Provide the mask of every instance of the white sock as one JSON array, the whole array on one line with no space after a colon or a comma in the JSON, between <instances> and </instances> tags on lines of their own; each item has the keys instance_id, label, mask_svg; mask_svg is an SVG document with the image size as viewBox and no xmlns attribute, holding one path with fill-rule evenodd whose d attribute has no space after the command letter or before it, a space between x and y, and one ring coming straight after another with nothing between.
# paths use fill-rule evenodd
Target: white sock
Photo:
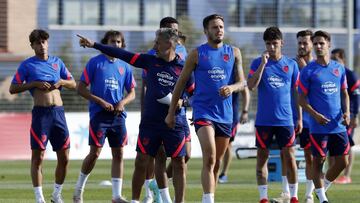
<instances>
[{"instance_id":1,"label":"white sock","mask_svg":"<svg viewBox=\"0 0 360 203\"><path fill-rule=\"evenodd\" d=\"M317 188L316 190L315 188L315 193L316 193L319 199L319 202L328 201L327 197L326 197L324 188Z\"/></svg>"},{"instance_id":2,"label":"white sock","mask_svg":"<svg viewBox=\"0 0 360 203\"><path fill-rule=\"evenodd\" d=\"M131 200L131 203L141 203L137 200Z\"/></svg>"},{"instance_id":3,"label":"white sock","mask_svg":"<svg viewBox=\"0 0 360 203\"><path fill-rule=\"evenodd\" d=\"M311 197L312 195L312 193L314 189L314 185L312 180L307 180L306 183L306 190L305 197Z\"/></svg>"},{"instance_id":4,"label":"white sock","mask_svg":"<svg viewBox=\"0 0 360 203\"><path fill-rule=\"evenodd\" d=\"M290 193L288 181L287 176L282 176L282 187L283 193L285 193L289 194Z\"/></svg>"},{"instance_id":5,"label":"white sock","mask_svg":"<svg viewBox=\"0 0 360 203\"><path fill-rule=\"evenodd\" d=\"M205 193L207 194L203 194L202 201L202 203L214 203L214 193Z\"/></svg>"},{"instance_id":6,"label":"white sock","mask_svg":"<svg viewBox=\"0 0 360 203\"><path fill-rule=\"evenodd\" d=\"M35 199L37 200L41 200L39 199L44 200L44 194L43 196L42 186L40 186L32 188L34 189Z\"/></svg>"},{"instance_id":7,"label":"white sock","mask_svg":"<svg viewBox=\"0 0 360 203\"><path fill-rule=\"evenodd\" d=\"M167 186L166 188L160 189L159 188L160 195L164 203L172 203L171 197L170 196L169 189Z\"/></svg>"},{"instance_id":8,"label":"white sock","mask_svg":"<svg viewBox=\"0 0 360 203\"><path fill-rule=\"evenodd\" d=\"M326 179L326 177L324 177L324 186L325 192L328 190L332 183L332 182Z\"/></svg>"},{"instance_id":9,"label":"white sock","mask_svg":"<svg viewBox=\"0 0 360 203\"><path fill-rule=\"evenodd\" d=\"M258 189L260 196L260 200L264 199L268 199L268 186L266 185L258 185Z\"/></svg>"},{"instance_id":10,"label":"white sock","mask_svg":"<svg viewBox=\"0 0 360 203\"><path fill-rule=\"evenodd\" d=\"M114 178L110 179L112 180L112 197L114 198L118 198L122 196L121 193L122 195L122 179L120 178Z\"/></svg>"},{"instance_id":11,"label":"white sock","mask_svg":"<svg viewBox=\"0 0 360 203\"><path fill-rule=\"evenodd\" d=\"M85 174L81 172L80 172L77 183L76 184L76 189L79 190L83 191L87 180L90 174Z\"/></svg>"},{"instance_id":12,"label":"white sock","mask_svg":"<svg viewBox=\"0 0 360 203\"><path fill-rule=\"evenodd\" d=\"M291 198L294 197L298 198L297 194L298 192L298 183L294 183L296 184L289 184L290 196Z\"/></svg>"},{"instance_id":13,"label":"white sock","mask_svg":"<svg viewBox=\"0 0 360 203\"><path fill-rule=\"evenodd\" d=\"M62 184L58 184L54 183L54 190L52 194L53 196L57 196L60 195L62 190L63 186Z\"/></svg>"},{"instance_id":14,"label":"white sock","mask_svg":"<svg viewBox=\"0 0 360 203\"><path fill-rule=\"evenodd\" d=\"M149 197L153 197L153 195L149 187L149 183L154 179L146 179L145 182L145 196Z\"/></svg>"}]
</instances>

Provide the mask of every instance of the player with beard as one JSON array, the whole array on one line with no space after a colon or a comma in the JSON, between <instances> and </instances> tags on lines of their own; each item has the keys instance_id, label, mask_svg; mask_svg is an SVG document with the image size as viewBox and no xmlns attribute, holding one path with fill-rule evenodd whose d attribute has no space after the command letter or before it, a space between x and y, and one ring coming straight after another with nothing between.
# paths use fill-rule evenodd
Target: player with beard
<instances>
[{"instance_id":1,"label":"player with beard","mask_svg":"<svg viewBox=\"0 0 360 203\"><path fill-rule=\"evenodd\" d=\"M246 86L242 65L241 53L239 49L223 43L224 33L224 22L223 17L217 14L213 14L204 18L203 23L204 32L207 38L207 43L201 45L194 50L189 54L184 68L176 84L168 114L166 118L166 122L169 127L173 128L175 124L175 113L177 104L185 86L192 73L194 72L195 82L195 87L192 105L195 128L202 150L203 164L201 176L203 191L202 203L210 203L214 202L214 194L216 186L219 167L220 162L228 145L231 132L233 116L232 101L232 93L245 90Z\"/></svg>"}]
</instances>

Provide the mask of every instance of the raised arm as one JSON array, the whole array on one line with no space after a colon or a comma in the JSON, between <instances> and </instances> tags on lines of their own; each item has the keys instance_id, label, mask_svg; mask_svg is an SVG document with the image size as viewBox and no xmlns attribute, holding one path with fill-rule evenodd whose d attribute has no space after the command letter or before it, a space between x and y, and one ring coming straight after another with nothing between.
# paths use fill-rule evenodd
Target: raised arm
<instances>
[{"instance_id":1,"label":"raised arm","mask_svg":"<svg viewBox=\"0 0 360 203\"><path fill-rule=\"evenodd\" d=\"M165 121L168 126L168 127L173 128L175 125L175 112L177 108L178 102L187 82L189 79L192 73L195 68L198 61L198 53L196 49L195 48L188 56L185 63L185 67L183 69L179 78L176 83L173 93L171 103L169 108L167 117L166 117Z\"/></svg>"},{"instance_id":2,"label":"raised arm","mask_svg":"<svg viewBox=\"0 0 360 203\"><path fill-rule=\"evenodd\" d=\"M264 69L269 58L269 54L266 50L262 55L261 63L258 67L256 71L249 77L247 82L248 86L248 88L252 91L256 88L257 88L260 82Z\"/></svg>"}]
</instances>

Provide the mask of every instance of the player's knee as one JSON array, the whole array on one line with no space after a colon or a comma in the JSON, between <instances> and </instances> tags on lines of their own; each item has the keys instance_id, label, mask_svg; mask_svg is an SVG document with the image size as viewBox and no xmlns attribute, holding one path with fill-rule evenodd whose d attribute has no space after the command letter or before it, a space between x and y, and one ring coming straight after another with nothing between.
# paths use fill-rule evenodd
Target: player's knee
<instances>
[{"instance_id":1,"label":"player's knee","mask_svg":"<svg viewBox=\"0 0 360 203\"><path fill-rule=\"evenodd\" d=\"M212 157L211 155L205 158L204 159L204 168L211 169L213 169L215 165L216 162L214 154Z\"/></svg>"}]
</instances>

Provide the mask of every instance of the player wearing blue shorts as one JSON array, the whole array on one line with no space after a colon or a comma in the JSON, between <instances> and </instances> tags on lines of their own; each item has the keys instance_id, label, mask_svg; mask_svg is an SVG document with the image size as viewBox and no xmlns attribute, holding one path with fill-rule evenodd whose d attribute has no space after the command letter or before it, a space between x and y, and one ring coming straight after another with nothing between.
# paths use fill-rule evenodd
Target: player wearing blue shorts
<instances>
[{"instance_id":1,"label":"player wearing blue shorts","mask_svg":"<svg viewBox=\"0 0 360 203\"><path fill-rule=\"evenodd\" d=\"M281 49L283 45L283 40L281 31L276 27L269 27L264 31L263 39L265 43L266 49L262 56L254 60L251 65L251 69L248 78L248 85L250 90L258 88L258 106L255 124L256 130L257 162L256 170L258 187L260 195L260 202L264 203L268 202L267 187L267 178L268 174L267 163L269 155L269 147L272 141L272 136L276 136L277 143L283 152L287 165L288 172L287 177L289 184L291 201L289 202L294 203L298 202L297 193L298 188L297 177L297 168L295 158L295 135L292 110L291 105L292 92L296 99L296 90L297 80L299 75L297 63L293 60L281 54ZM300 112L298 119L299 119L298 126L300 132L302 128L302 116Z\"/></svg>"},{"instance_id":2,"label":"player wearing blue shorts","mask_svg":"<svg viewBox=\"0 0 360 203\"><path fill-rule=\"evenodd\" d=\"M246 85L243 72L241 54L239 49L223 43L224 33L224 22L223 17L217 14L213 14L204 18L203 23L204 32L207 38L207 43L203 44L189 54L184 68L174 90L173 97L166 120L167 125L172 128L175 126L176 119L175 114L177 104L188 80L194 71L195 83L195 87L192 104L195 127L202 150L203 164L201 175L203 191L202 203L214 202L214 194L216 186L220 161L221 160L228 145L231 136L232 118L233 114L232 107L232 93L245 89Z\"/></svg>"},{"instance_id":3,"label":"player wearing blue shorts","mask_svg":"<svg viewBox=\"0 0 360 203\"><path fill-rule=\"evenodd\" d=\"M41 203L45 202L42 189L42 165L46 147L49 140L53 148L57 155L57 164L55 174L54 192L52 193L51 202L62 203L61 192L66 175L69 157L70 140L64 112L63 103L60 92L63 87L70 89L75 89L76 84L72 76L60 58L48 55L48 44L49 34L43 30L33 30L29 36L31 48L34 50L35 56L29 58L22 62L16 72L9 90L11 94L20 93L29 90L33 98L34 106L32 112L32 122L30 130L31 147L32 151L31 160L31 174L35 197L36 202Z\"/></svg>"},{"instance_id":4,"label":"player wearing blue shorts","mask_svg":"<svg viewBox=\"0 0 360 203\"><path fill-rule=\"evenodd\" d=\"M157 51L157 55L141 54L128 52L122 49L102 45L80 36L80 45L97 49L108 55L119 58L127 62L136 67L147 69L147 75L146 80L147 88L145 96L143 113L140 124L139 135L137 145L137 153L132 183L132 202L139 202L141 188L144 182L146 174L146 168L151 158L155 157L159 148L163 143L165 149L166 155L172 159L173 163L173 182L175 190L175 202L184 202L184 198L186 179L186 169L184 157L185 155L185 134L182 128L183 124L179 112L177 112L177 120L175 129L168 128L165 122L165 117L169 108L168 101L169 97L182 70L184 61L175 53L175 48L178 41L178 36L175 30L170 28L161 28L156 33L155 48ZM164 202L171 202L171 198L167 198ZM180 102L178 107L181 107L182 102Z\"/></svg>"},{"instance_id":5,"label":"player wearing blue shorts","mask_svg":"<svg viewBox=\"0 0 360 203\"><path fill-rule=\"evenodd\" d=\"M316 56L316 60L308 64L301 72L299 87L300 96L299 101L304 110L308 112L311 116L309 121L311 146L313 157L313 180L315 187L315 191L321 203L327 203L328 201L325 192L336 178L346 166L348 164L347 155L350 149L346 128L349 124L350 120L349 103L349 97L347 91L346 75L344 66L330 59L331 36L328 33L320 30L314 33L311 39L313 43L314 49ZM330 156L334 158L334 164L332 164L326 173L323 181L321 177L323 165L328 151Z\"/></svg>"},{"instance_id":6,"label":"player wearing blue shorts","mask_svg":"<svg viewBox=\"0 0 360 203\"><path fill-rule=\"evenodd\" d=\"M90 59L82 73L78 87L78 93L83 97L89 101L89 112L90 116L89 133L89 140L90 150L83 162L78 180L76 184L75 190L73 198L74 202L79 203L83 202L83 193L86 182L100 154L106 138L108 138L109 146L111 147L112 155L111 177L112 183L112 202L125 202L121 195L122 191L123 161L123 148L127 143L127 130L125 124L126 113L125 106L135 99L135 82L130 65L121 60L104 54L100 54ZM115 47L125 48L125 41L122 32L110 30L106 32L100 43L105 44ZM123 95L126 89L127 95ZM86 87L90 86L90 90Z\"/></svg>"},{"instance_id":7,"label":"player wearing blue shorts","mask_svg":"<svg viewBox=\"0 0 360 203\"><path fill-rule=\"evenodd\" d=\"M313 203L313 196L312 194L314 187L311 174L312 168L312 159L310 137L310 133L308 123L309 116L307 112L302 111L302 118L303 128L300 133L297 128L295 130L298 136L298 140L300 141L300 147L303 148L306 165L305 172L307 180L306 182L305 203ZM300 71L310 62L313 60L312 51L312 40L311 42L312 30L301 30L296 34L297 42L297 55L295 59L298 65ZM280 198L275 198L273 199L279 202L284 201L289 201L290 197L289 188L287 178L286 163L283 157L283 153L281 151L282 171L282 192ZM295 127L298 119L296 108L296 103L295 98L292 98L293 120Z\"/></svg>"},{"instance_id":8,"label":"player wearing blue shorts","mask_svg":"<svg viewBox=\"0 0 360 203\"><path fill-rule=\"evenodd\" d=\"M154 171L155 162L151 160L147 168L145 184L145 195L143 203L152 202L154 198L160 201L158 196L153 197L150 187L157 195L159 187L162 195L169 196L168 183L168 178L172 178L172 165L171 161L166 169L166 174L162 169L164 168L163 165L166 164L166 155L163 147L161 147L156 157L156 167ZM190 159L191 149L191 140L190 129L187 123L186 112L185 107L182 107L181 113L182 113L184 121L184 127L186 138L186 143L185 145L186 149L185 164ZM166 17L160 20L160 28L172 28L178 31L179 22L175 18L171 17ZM147 71L144 69L142 72L142 80L141 97L140 95L141 103L141 112L143 112L144 97L146 89L146 77ZM181 59L185 60L187 55L186 48L179 42L176 46L175 52ZM156 55L156 51L154 48L149 50L147 54ZM156 175L156 180L158 181L153 181L154 173L155 171ZM188 91L192 92L194 86L191 86Z\"/></svg>"},{"instance_id":9,"label":"player wearing blue shorts","mask_svg":"<svg viewBox=\"0 0 360 203\"><path fill-rule=\"evenodd\" d=\"M349 141L351 148L355 144L353 138L355 128L358 126L358 120L357 116L359 107L359 96L360 92L359 88L360 84L360 81L354 71L351 71L349 68L345 67L347 81L348 89L347 89L350 101L350 124L347 128L347 133L349 137ZM349 155L349 162L348 166L344 170L344 175L339 177L333 182L340 184L347 184L352 182L351 177L350 177L355 155L352 151L350 148ZM345 50L339 48L331 50L331 59L338 61L341 64L345 66Z\"/></svg>"}]
</instances>

